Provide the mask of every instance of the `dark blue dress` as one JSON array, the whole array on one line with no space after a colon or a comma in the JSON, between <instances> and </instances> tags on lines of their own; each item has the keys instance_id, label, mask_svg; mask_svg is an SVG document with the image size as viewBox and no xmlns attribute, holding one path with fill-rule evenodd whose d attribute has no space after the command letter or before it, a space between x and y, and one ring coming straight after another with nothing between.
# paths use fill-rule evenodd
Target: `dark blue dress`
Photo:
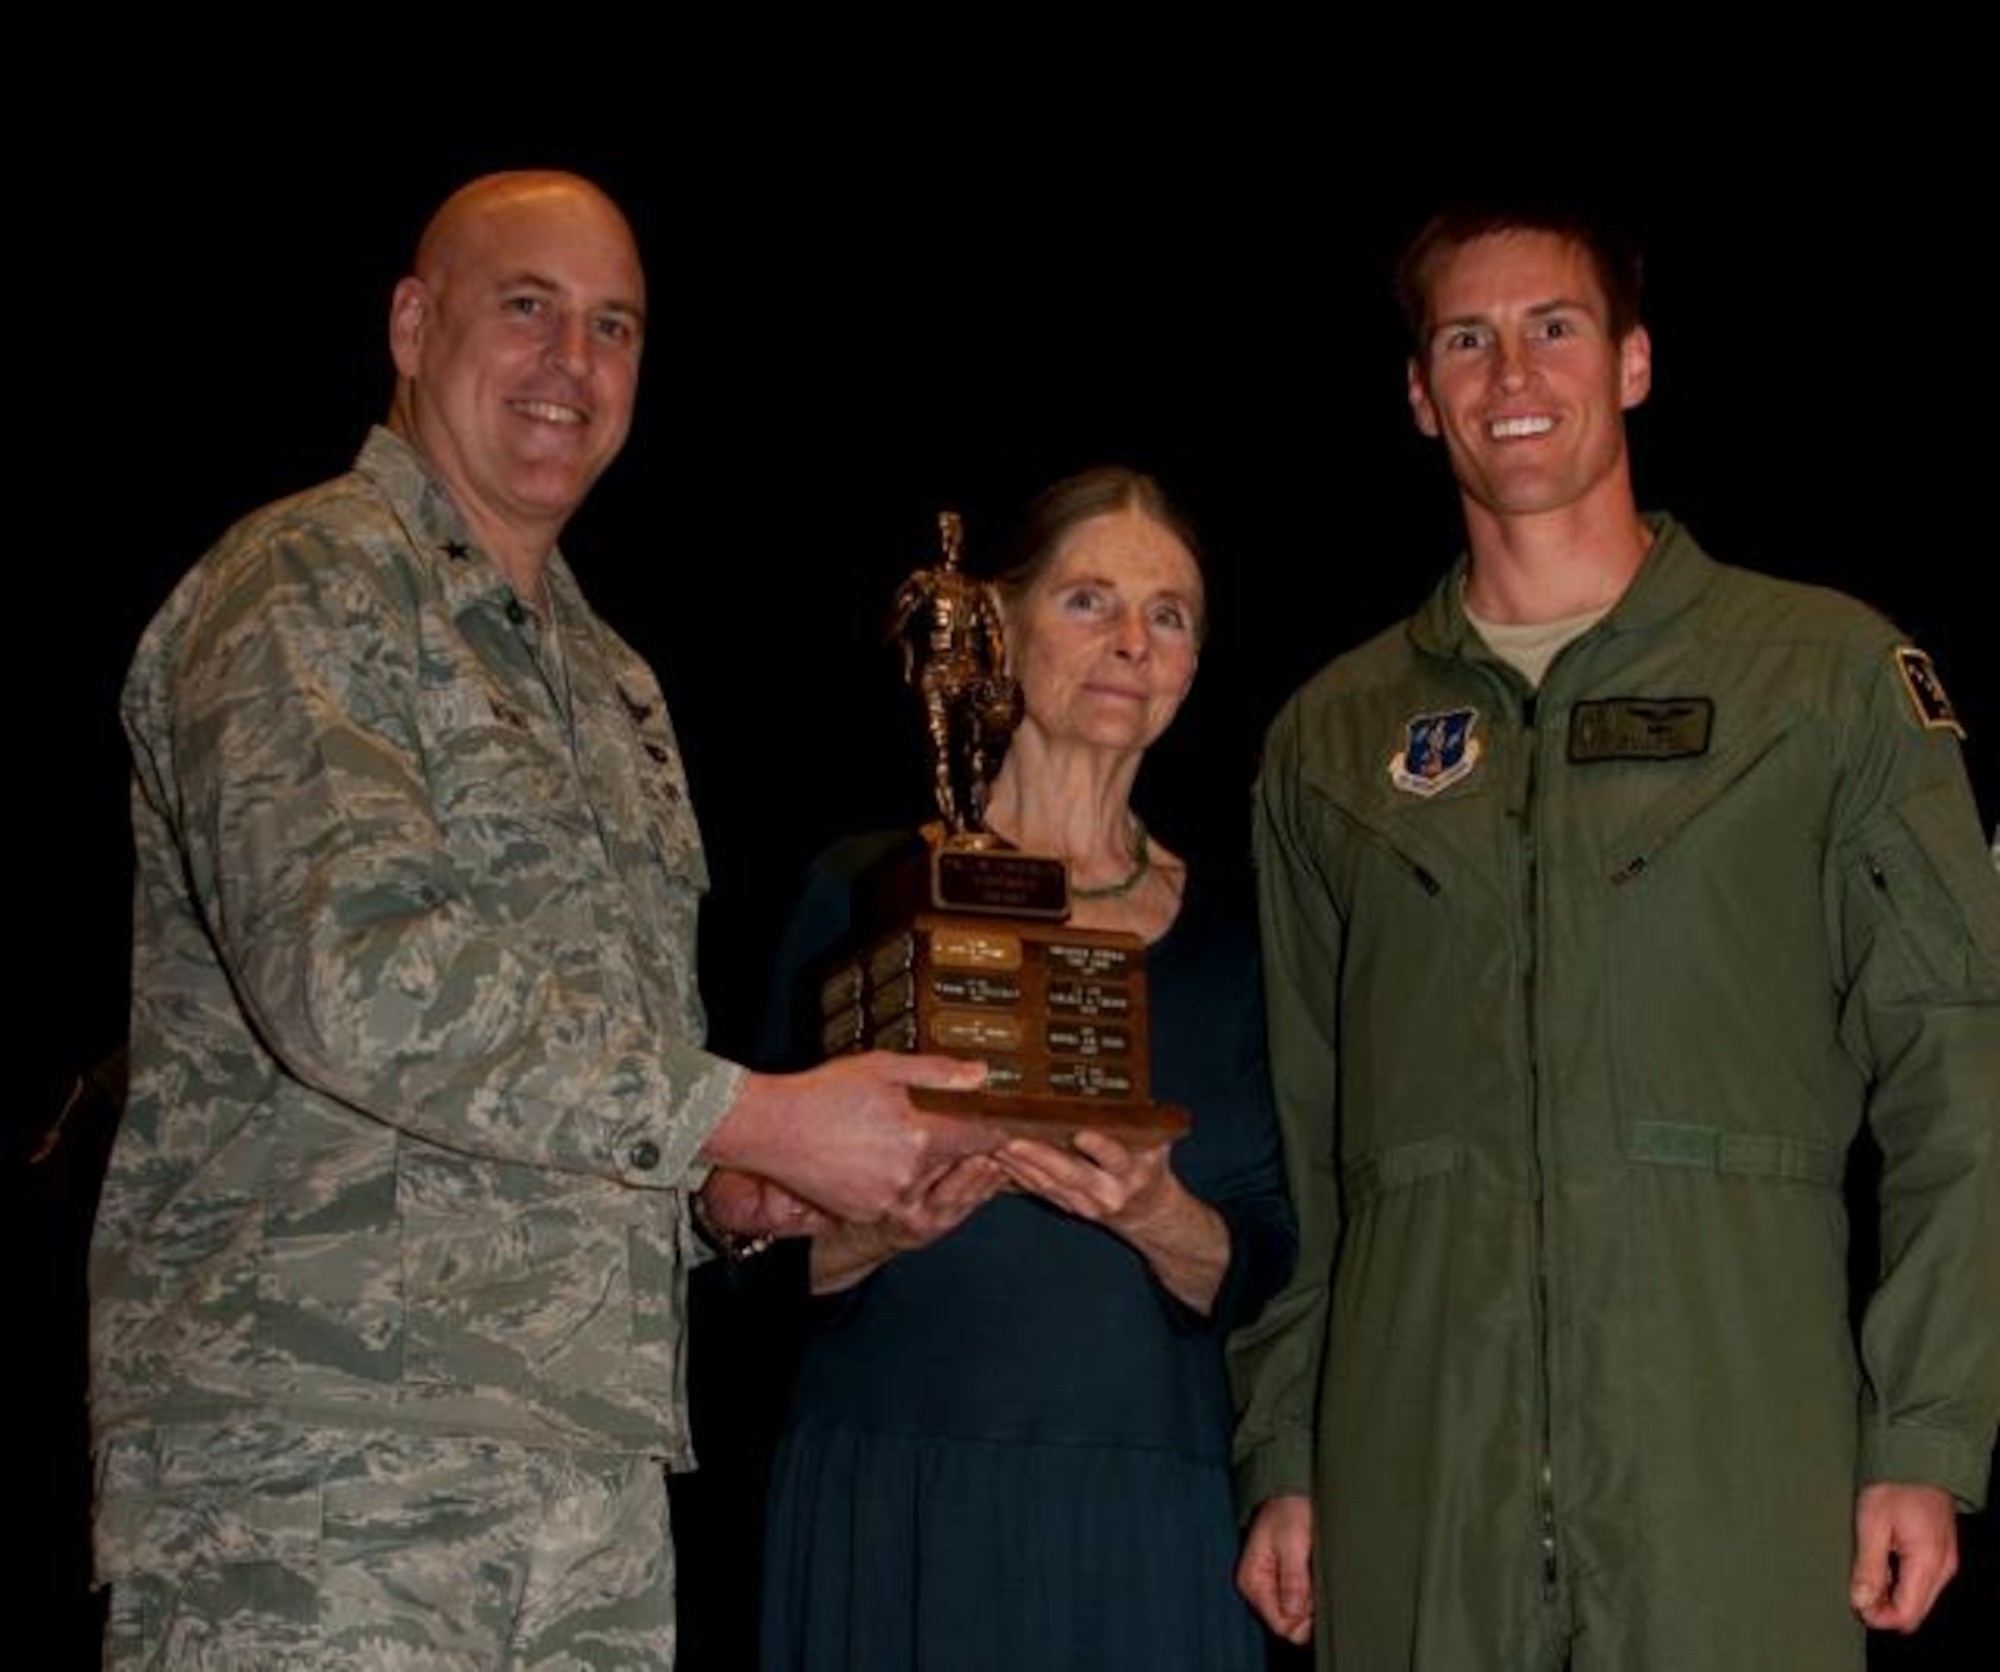
<instances>
[{"instance_id":1,"label":"dark blue dress","mask_svg":"<svg viewBox=\"0 0 2000 1672\"><path fill-rule=\"evenodd\" d=\"M1158 1285L1138 1252L1112 1234L1027 1197L1000 1197L934 1245L893 1259L851 1290L815 1301L794 1407L776 1461L767 1527L762 1649L765 1672L1062 1672L1237 1672L1264 1666L1263 1631L1233 1585L1238 1536L1229 1472L1231 1414L1221 1343L1286 1277L1295 1244L1266 1072L1261 1000L1248 888L1223 889L1192 868L1182 914L1148 956L1154 1095L1190 1109L1194 1125L1172 1154L1175 1172L1228 1219L1233 1257L1211 1319L1195 1314ZM844 843L819 863L788 938L786 963L803 971L845 936L850 881L883 840Z\"/></svg>"}]
</instances>

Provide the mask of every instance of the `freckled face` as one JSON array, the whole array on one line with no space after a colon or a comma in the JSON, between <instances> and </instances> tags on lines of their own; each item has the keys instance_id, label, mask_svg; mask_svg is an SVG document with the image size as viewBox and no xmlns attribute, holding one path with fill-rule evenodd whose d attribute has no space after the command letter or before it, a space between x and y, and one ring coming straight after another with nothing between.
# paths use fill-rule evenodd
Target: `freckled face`
<instances>
[{"instance_id":1,"label":"freckled face","mask_svg":"<svg viewBox=\"0 0 2000 1672\"><path fill-rule=\"evenodd\" d=\"M1179 538L1141 511L1127 508L1088 519L1071 530L1039 578L1009 609L1008 632L1012 669L1022 686L1027 719L1053 741L1142 750L1166 730L1191 686L1197 662L1203 603L1201 577L1194 558Z\"/></svg>"}]
</instances>

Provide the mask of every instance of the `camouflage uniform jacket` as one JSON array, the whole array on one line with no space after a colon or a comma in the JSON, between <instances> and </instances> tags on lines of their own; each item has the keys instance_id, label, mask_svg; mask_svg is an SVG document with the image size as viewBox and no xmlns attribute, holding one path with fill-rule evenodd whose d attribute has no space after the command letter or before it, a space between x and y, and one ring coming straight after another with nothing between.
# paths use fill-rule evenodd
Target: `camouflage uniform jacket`
<instances>
[{"instance_id":1,"label":"camouflage uniform jacket","mask_svg":"<svg viewBox=\"0 0 2000 1672\"><path fill-rule=\"evenodd\" d=\"M590 610L559 554L548 566L559 658L408 446L377 429L349 475L251 515L186 577L145 634L125 686L124 717L135 758L136 885L130 1095L102 1198L92 1252L92 1407L97 1442L161 1424L261 1416L316 1427L407 1429L688 1460L681 1337L685 1268L694 1250L683 1192L703 1174L696 1151L738 1093L743 1071L702 1051L694 933L706 873L674 736L652 673Z\"/></svg>"}]
</instances>

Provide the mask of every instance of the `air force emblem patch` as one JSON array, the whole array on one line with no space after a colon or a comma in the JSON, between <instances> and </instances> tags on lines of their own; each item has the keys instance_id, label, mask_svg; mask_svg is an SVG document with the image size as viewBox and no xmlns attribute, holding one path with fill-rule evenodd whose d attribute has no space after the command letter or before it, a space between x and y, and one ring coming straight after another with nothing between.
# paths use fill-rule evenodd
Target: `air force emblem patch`
<instances>
[{"instance_id":1,"label":"air force emblem patch","mask_svg":"<svg viewBox=\"0 0 2000 1672\"><path fill-rule=\"evenodd\" d=\"M1427 799L1470 775L1483 754L1483 744L1473 735L1479 713L1472 707L1416 716L1407 723L1403 746L1388 760L1388 773L1395 788Z\"/></svg>"},{"instance_id":2,"label":"air force emblem patch","mask_svg":"<svg viewBox=\"0 0 2000 1672\"><path fill-rule=\"evenodd\" d=\"M1894 652L1899 672L1919 723L1927 729L1948 729L1962 740L1966 734L1956 715L1928 653L1911 646L1900 646Z\"/></svg>"}]
</instances>

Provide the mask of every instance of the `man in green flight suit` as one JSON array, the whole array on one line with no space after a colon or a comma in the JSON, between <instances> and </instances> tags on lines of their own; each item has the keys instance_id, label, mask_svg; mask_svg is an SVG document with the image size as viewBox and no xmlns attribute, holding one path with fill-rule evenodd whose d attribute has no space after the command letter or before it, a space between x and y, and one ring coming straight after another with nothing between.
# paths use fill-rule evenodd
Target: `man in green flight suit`
<instances>
[{"instance_id":1,"label":"man in green flight suit","mask_svg":"<svg viewBox=\"0 0 2000 1672\"><path fill-rule=\"evenodd\" d=\"M1255 802L1273 1062L1302 1237L1296 1280L1237 1343L1239 1484L1251 1518L1238 1581L1273 1630L1342 1672L1565 1668L1572 1672L1837 1672L1862 1666L1866 1627L1913 1632L1957 1567L1955 1511L1981 1502L2000 1408L2000 889L1965 777L1952 707L1926 655L1858 602L1715 563L1673 519L1637 510L1622 415L1647 395L1652 362L1631 247L1584 215L1492 207L1447 211L1419 233L1399 274L1414 341L1407 388L1418 428L1443 442L1459 491L1469 550L1415 616L1323 669L1273 722ZM1843 1170L1864 1121L1881 1149L1880 1270L1857 1337L1849 1322Z\"/></svg>"}]
</instances>

